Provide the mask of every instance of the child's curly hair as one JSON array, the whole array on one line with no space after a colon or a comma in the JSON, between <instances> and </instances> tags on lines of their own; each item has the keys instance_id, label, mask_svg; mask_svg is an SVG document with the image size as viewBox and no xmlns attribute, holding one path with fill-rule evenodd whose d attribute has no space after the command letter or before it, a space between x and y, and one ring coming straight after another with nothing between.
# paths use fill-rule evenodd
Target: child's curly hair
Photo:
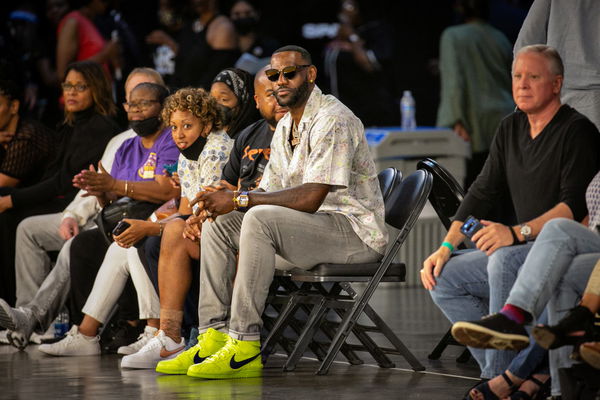
<instances>
[{"instance_id":1,"label":"child's curly hair","mask_svg":"<svg viewBox=\"0 0 600 400\"><path fill-rule=\"evenodd\" d=\"M161 114L162 121L168 126L170 122L171 115L176 111L188 111L198 118L204 125L208 124L212 124L212 130L216 130L222 128L221 114L216 101L206 90L199 88L186 87L179 90L173 94L166 98Z\"/></svg>"}]
</instances>

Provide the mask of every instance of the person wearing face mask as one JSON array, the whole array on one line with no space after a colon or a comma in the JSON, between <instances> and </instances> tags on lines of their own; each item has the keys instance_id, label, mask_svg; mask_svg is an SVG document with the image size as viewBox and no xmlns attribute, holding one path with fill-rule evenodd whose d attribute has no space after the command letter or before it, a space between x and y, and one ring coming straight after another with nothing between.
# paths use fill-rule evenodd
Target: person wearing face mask
<instances>
[{"instance_id":1,"label":"person wearing face mask","mask_svg":"<svg viewBox=\"0 0 600 400\"><path fill-rule=\"evenodd\" d=\"M115 242L110 245L93 284L92 290L83 308L83 319L77 331L56 344L40 346L40 350L49 354L61 356L96 355L101 353L96 335L101 324L106 321L130 274L137 290L140 313L140 319L148 319L148 324L144 333L137 342L119 350L123 354L130 354L138 350L153 337L158 328L159 300L139 258L137 250L131 246L146 236L161 236L166 221L159 222L125 219L131 226L118 236L114 236ZM182 89L166 100L163 118L167 121L172 133L171 143L175 142L180 152L178 166L181 186L183 190L178 214L170 218L178 220L177 215L190 215L189 197L193 197L198 187L216 183L220 177L220 172L227 161L233 142L220 127L219 113L215 102L203 89ZM183 350L184 342L165 342L165 352L158 346L158 352L151 351L157 346L150 346L151 358L146 353L140 357L127 357L123 359L122 367L131 368L153 368L158 360L172 358ZM72 286L82 284L73 280Z\"/></svg>"},{"instance_id":2,"label":"person wearing face mask","mask_svg":"<svg viewBox=\"0 0 600 400\"><path fill-rule=\"evenodd\" d=\"M126 108L135 136L124 141L117 151L109 174L99 162L99 173L91 165L89 170L84 170L73 178L74 185L86 191L88 196L94 196L100 205L106 205L122 197L126 197L159 205L179 195L179 190L172 186L168 177L162 175L162 164L175 163L179 154L167 128L163 128L158 117L168 91L164 86L152 83L141 83L132 90ZM0 299L0 325L20 335L9 334L9 338L16 347L24 347L33 330L38 328L43 332L49 325L64 303L69 300L71 322L78 323L82 318L80 311L90 291L97 271L109 246L102 232L97 227L80 233L65 243L59 254L56 265L43 282L32 300L17 309L10 308L6 302ZM70 340L79 336L74 330L66 341L61 341L44 350L49 353L68 351ZM118 237L123 243L140 228L134 221L130 221L130 227Z\"/></svg>"},{"instance_id":3,"label":"person wearing face mask","mask_svg":"<svg viewBox=\"0 0 600 400\"><path fill-rule=\"evenodd\" d=\"M270 56L280 45L277 40L265 35L259 31L260 19L260 13L250 0L238 0L233 2L230 11L230 18L235 28L238 35L238 45L239 49L242 54L236 62L235 67L248 71L252 74L256 74L260 69L269 64Z\"/></svg>"},{"instance_id":4,"label":"person wearing face mask","mask_svg":"<svg viewBox=\"0 0 600 400\"><path fill-rule=\"evenodd\" d=\"M150 276L157 290L160 286L161 315L160 331L173 342L164 339L165 344L179 341L181 336L187 336L188 329L191 344L195 341L197 334L193 328L197 326L198 288L198 267L200 234L202 225L197 223L200 218L192 216L185 221L180 219L171 222L166 226L162 238L151 238L145 245L146 250L152 245L161 251L151 250L146 252ZM277 122L288 112L287 107L279 106L274 96L271 83L266 76L263 69L255 76L254 85L256 106L263 118L245 128L236 139L228 161L223 170L221 180L217 187L223 186L233 190L251 190L258 186L270 156L270 145ZM143 350L134 358L146 358ZM156 363L157 358L151 357L152 362ZM151 245L151 241L163 242ZM183 233L187 239L180 240Z\"/></svg>"},{"instance_id":5,"label":"person wearing face mask","mask_svg":"<svg viewBox=\"0 0 600 400\"><path fill-rule=\"evenodd\" d=\"M252 82L253 80L252 75L246 71L235 68L227 68L222 71L214 78L210 92L211 96L215 98L222 113L222 121L224 129L230 137L235 139L242 130L252 123L258 120L259 116L253 102L254 91Z\"/></svg>"},{"instance_id":6,"label":"person wearing face mask","mask_svg":"<svg viewBox=\"0 0 600 400\"><path fill-rule=\"evenodd\" d=\"M76 236L78 232L95 227L94 219L101 209L95 197L83 197L86 191L80 190L71 203L61 212L39 215L27 218L20 223L17 228L14 267L16 278L16 306L28 305L39 293L40 286L51 270L52 264L47 252L59 252L68 240ZM136 68L128 76L124 86L127 101L132 91L139 83L150 82L165 86L162 78L156 71L148 68ZM112 138L106 146L101 159L103 165L107 170L111 170L116 152L123 142L137 135L131 128ZM119 302L119 310L118 317L125 320L137 317L138 313L137 304L129 299L135 299L133 285L127 285L128 289ZM139 330L127 324L118 324L119 329L113 332L116 339L110 343L118 348L124 342L130 343L130 338L135 339L139 334ZM0 332L0 343L9 344L6 329ZM29 341L39 344L41 336L34 332ZM69 257L63 257L60 261L68 261Z\"/></svg>"},{"instance_id":7,"label":"person wearing face mask","mask_svg":"<svg viewBox=\"0 0 600 400\"><path fill-rule=\"evenodd\" d=\"M161 46L167 46L174 56L175 68L172 85L177 88L189 86L200 87L208 90L212 79L219 70L234 64L239 55L237 47L237 38L234 27L228 17L219 14L218 0L189 0L189 6L196 18L190 23L183 27L176 37L172 37L163 30L155 30L146 37L146 43Z\"/></svg>"}]
</instances>

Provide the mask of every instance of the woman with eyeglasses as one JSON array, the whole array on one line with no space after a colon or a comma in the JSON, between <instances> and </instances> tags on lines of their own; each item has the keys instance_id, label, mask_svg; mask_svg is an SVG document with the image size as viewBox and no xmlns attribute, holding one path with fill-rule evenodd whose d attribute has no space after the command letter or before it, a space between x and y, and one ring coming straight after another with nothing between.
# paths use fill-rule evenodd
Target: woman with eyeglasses
<instances>
[{"instance_id":1,"label":"woman with eyeglasses","mask_svg":"<svg viewBox=\"0 0 600 400\"><path fill-rule=\"evenodd\" d=\"M124 219L131 227L114 237L115 241L108 249L97 274L94 278L84 283L76 277L79 272L90 276L88 265L81 265L77 272L73 269L75 260L71 260L71 291L93 284L84 304L78 305L83 312L81 322L74 320L76 324L64 340L51 345L41 345L38 350L56 356L75 356L100 354L98 331L102 323L106 323L111 311L124 288L130 275L137 291L141 319L148 319L148 324L137 342L119 349L119 354L134 354L154 338L146 351L150 353L137 357L123 359L122 368L154 368L157 362L166 357L171 358L182 351L184 346L183 340L174 341L157 332L159 327L159 299L133 245L145 237L161 235L167 221L147 221ZM179 210L168 222L177 221L183 224L181 216L189 216L192 212L189 202L203 186L216 184L221 179L221 172L228 159L234 141L222 130L217 103L202 89L184 88L167 98L161 115L171 129L170 138L177 155L182 195ZM84 232L75 239L71 248L72 256L78 239ZM198 250L197 240L188 244ZM128 113L131 117L132 103ZM164 352L173 354L165 357ZM135 99L135 89L131 97ZM178 238L182 240L180 231Z\"/></svg>"},{"instance_id":2,"label":"woman with eyeglasses","mask_svg":"<svg viewBox=\"0 0 600 400\"><path fill-rule=\"evenodd\" d=\"M252 123L257 121L259 117L254 101L254 78L249 72L235 68L227 68L220 72L213 80L210 91L210 95L215 98L222 113L222 117L224 129L231 138L235 138L242 130Z\"/></svg>"},{"instance_id":3,"label":"woman with eyeglasses","mask_svg":"<svg viewBox=\"0 0 600 400\"><path fill-rule=\"evenodd\" d=\"M89 61L69 64L62 84L65 101L65 114L64 123L59 129L57 139L59 143L54 160L46 167L41 181L33 186L18 188L0 188L0 297L14 303L15 291L14 264L15 248L15 234L18 223L26 217L42 214L55 213L63 210L75 196L77 189L72 184L73 176L90 165L98 162L107 143L120 129L113 118L116 108L113 103L110 86L102 68L99 64Z\"/></svg>"}]
</instances>

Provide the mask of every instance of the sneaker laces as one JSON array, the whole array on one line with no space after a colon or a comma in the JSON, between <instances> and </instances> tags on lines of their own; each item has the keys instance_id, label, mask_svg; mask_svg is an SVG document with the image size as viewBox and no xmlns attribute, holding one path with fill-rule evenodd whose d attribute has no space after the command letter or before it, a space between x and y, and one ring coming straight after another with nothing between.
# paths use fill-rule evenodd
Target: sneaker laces
<instances>
[{"instance_id":1,"label":"sneaker laces","mask_svg":"<svg viewBox=\"0 0 600 400\"><path fill-rule=\"evenodd\" d=\"M230 354L234 348L238 343L239 342L235 339L230 337L228 337L226 344L220 349L215 353L208 358L207 361L209 360L214 361L228 359L230 358Z\"/></svg>"},{"instance_id":2,"label":"sneaker laces","mask_svg":"<svg viewBox=\"0 0 600 400\"><path fill-rule=\"evenodd\" d=\"M146 346L154 337L158 337L153 334L145 331L140 334L135 342L127 346L128 347L134 350L139 350Z\"/></svg>"}]
</instances>

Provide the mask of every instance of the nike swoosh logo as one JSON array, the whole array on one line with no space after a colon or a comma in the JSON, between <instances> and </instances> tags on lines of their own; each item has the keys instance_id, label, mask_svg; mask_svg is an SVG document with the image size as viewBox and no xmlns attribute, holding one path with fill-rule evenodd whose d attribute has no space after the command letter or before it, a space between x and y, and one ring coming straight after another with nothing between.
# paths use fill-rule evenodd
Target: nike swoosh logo
<instances>
[{"instance_id":1,"label":"nike swoosh logo","mask_svg":"<svg viewBox=\"0 0 600 400\"><path fill-rule=\"evenodd\" d=\"M209 357L199 357L198 355L199 351L198 350L194 356L194 360L193 358L194 364L198 364L201 363Z\"/></svg>"},{"instance_id":2,"label":"nike swoosh logo","mask_svg":"<svg viewBox=\"0 0 600 400\"><path fill-rule=\"evenodd\" d=\"M255 359L259 356L260 356L260 351L258 354L250 358L240 361L239 362L235 360L235 353L232 357L230 361L230 367L233 369L238 369L244 366L249 363Z\"/></svg>"},{"instance_id":3,"label":"nike swoosh logo","mask_svg":"<svg viewBox=\"0 0 600 400\"><path fill-rule=\"evenodd\" d=\"M166 358L175 354L179 352L184 349L184 346L183 346L171 351L169 351L164 347L161 348L160 354L159 354L161 358Z\"/></svg>"}]
</instances>

